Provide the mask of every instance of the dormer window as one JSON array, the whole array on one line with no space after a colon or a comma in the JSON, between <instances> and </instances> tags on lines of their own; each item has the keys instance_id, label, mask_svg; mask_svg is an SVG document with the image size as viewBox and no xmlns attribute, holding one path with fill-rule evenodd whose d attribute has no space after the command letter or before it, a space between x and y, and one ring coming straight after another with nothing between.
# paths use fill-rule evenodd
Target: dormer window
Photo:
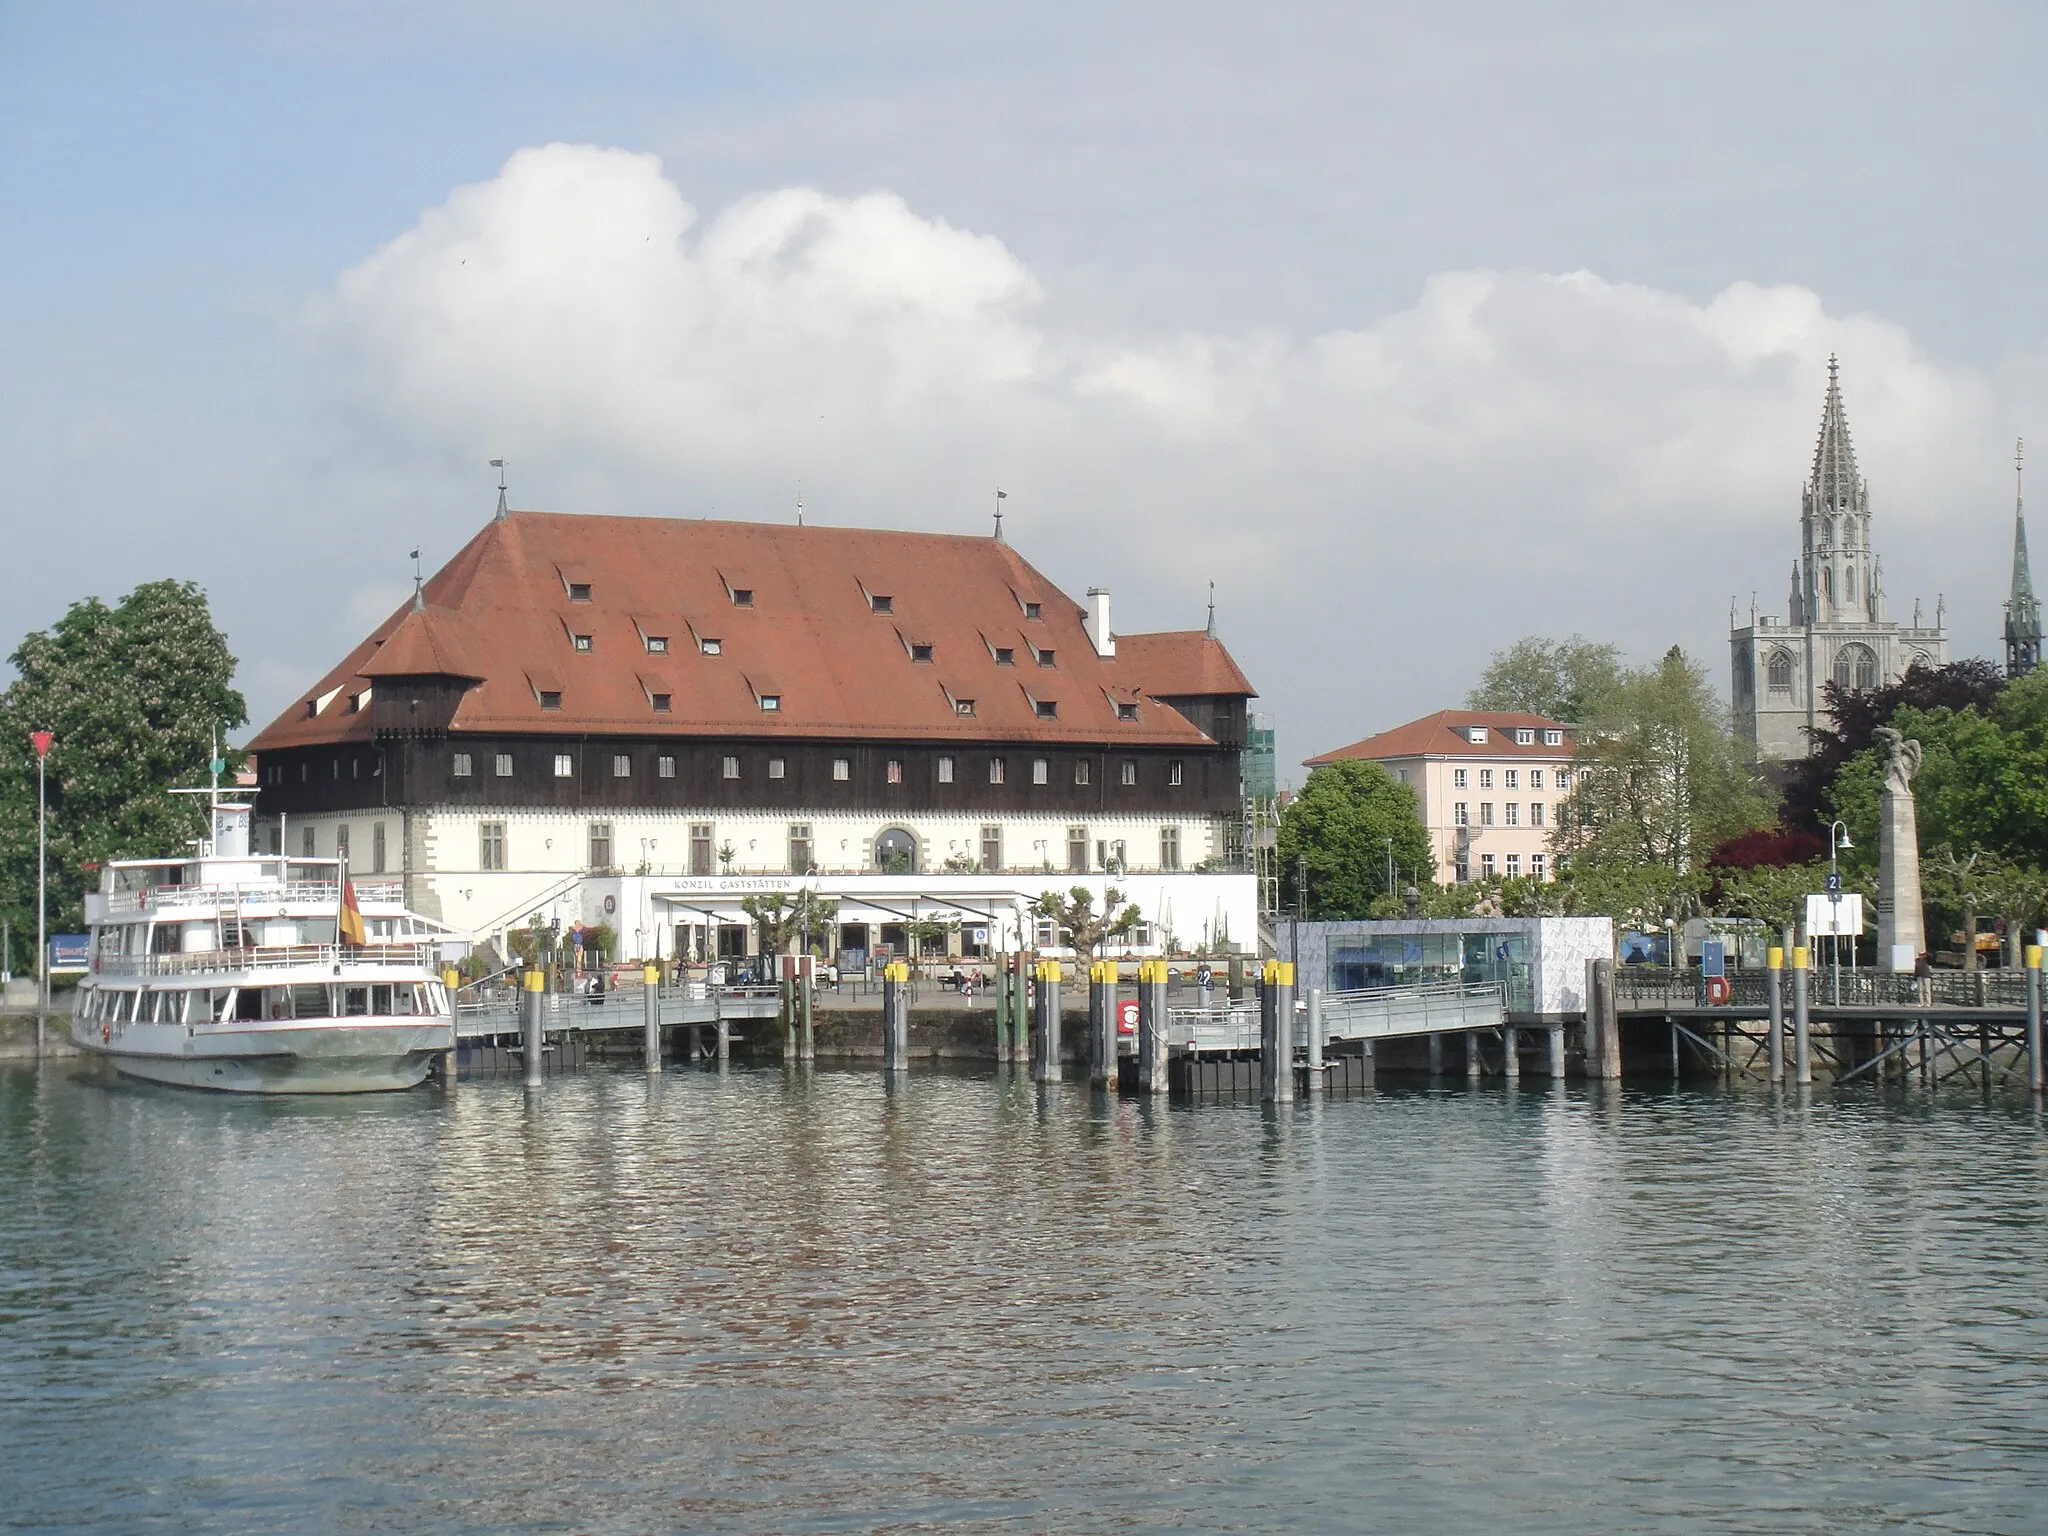
<instances>
[{"instance_id":1,"label":"dormer window","mask_svg":"<svg viewBox=\"0 0 2048 1536\"><path fill-rule=\"evenodd\" d=\"M912 662L927 663L933 661L933 646L929 644L913 643L909 648Z\"/></svg>"},{"instance_id":2,"label":"dormer window","mask_svg":"<svg viewBox=\"0 0 2048 1536\"><path fill-rule=\"evenodd\" d=\"M672 712L672 695L668 693L655 693L650 695L652 712L667 714Z\"/></svg>"},{"instance_id":3,"label":"dormer window","mask_svg":"<svg viewBox=\"0 0 2048 1536\"><path fill-rule=\"evenodd\" d=\"M587 634L574 634L572 638L574 648L577 652L586 653L592 650L593 643L592 636Z\"/></svg>"},{"instance_id":4,"label":"dormer window","mask_svg":"<svg viewBox=\"0 0 2048 1536\"><path fill-rule=\"evenodd\" d=\"M573 602L588 602L592 600L591 595L592 591L591 584L587 582L569 582L568 587L569 599Z\"/></svg>"},{"instance_id":5,"label":"dormer window","mask_svg":"<svg viewBox=\"0 0 2048 1536\"><path fill-rule=\"evenodd\" d=\"M754 606L754 594L752 588L731 588L730 592L732 604L737 607L748 608Z\"/></svg>"},{"instance_id":6,"label":"dormer window","mask_svg":"<svg viewBox=\"0 0 2048 1536\"><path fill-rule=\"evenodd\" d=\"M1128 702L1119 702L1116 706L1118 720L1122 722L1136 722L1139 717L1139 710L1137 704Z\"/></svg>"},{"instance_id":7,"label":"dormer window","mask_svg":"<svg viewBox=\"0 0 2048 1536\"><path fill-rule=\"evenodd\" d=\"M871 612L877 614L889 614L893 612L893 596L870 593L868 597Z\"/></svg>"},{"instance_id":8,"label":"dormer window","mask_svg":"<svg viewBox=\"0 0 2048 1536\"><path fill-rule=\"evenodd\" d=\"M1014 665L1014 648L1008 647L994 647L993 651L994 659L997 665L1004 666Z\"/></svg>"},{"instance_id":9,"label":"dormer window","mask_svg":"<svg viewBox=\"0 0 2048 1536\"><path fill-rule=\"evenodd\" d=\"M781 705L781 696L777 694L761 694L759 698L760 709L764 712L779 712Z\"/></svg>"},{"instance_id":10,"label":"dormer window","mask_svg":"<svg viewBox=\"0 0 2048 1536\"><path fill-rule=\"evenodd\" d=\"M1465 735L1469 744L1485 744L1488 739L1487 727L1474 725L1465 728Z\"/></svg>"},{"instance_id":11,"label":"dormer window","mask_svg":"<svg viewBox=\"0 0 2048 1536\"><path fill-rule=\"evenodd\" d=\"M1561 730L1547 729L1543 733L1543 744L1552 747L1561 746L1563 742L1563 734Z\"/></svg>"},{"instance_id":12,"label":"dormer window","mask_svg":"<svg viewBox=\"0 0 2048 1536\"><path fill-rule=\"evenodd\" d=\"M1034 700L1035 713L1038 718L1045 719L1057 718L1058 706L1056 701L1048 700Z\"/></svg>"},{"instance_id":13,"label":"dormer window","mask_svg":"<svg viewBox=\"0 0 2048 1536\"><path fill-rule=\"evenodd\" d=\"M305 706L305 717L311 719L317 716L319 707L317 699L307 699Z\"/></svg>"},{"instance_id":14,"label":"dormer window","mask_svg":"<svg viewBox=\"0 0 2048 1536\"><path fill-rule=\"evenodd\" d=\"M956 715L962 717L973 717L975 713L975 701L970 698L957 698L953 701Z\"/></svg>"},{"instance_id":15,"label":"dormer window","mask_svg":"<svg viewBox=\"0 0 2048 1536\"><path fill-rule=\"evenodd\" d=\"M1022 605L1025 618L1029 620L1037 620L1041 618L1041 603L1028 601Z\"/></svg>"},{"instance_id":16,"label":"dormer window","mask_svg":"<svg viewBox=\"0 0 2048 1536\"><path fill-rule=\"evenodd\" d=\"M1515 744L1525 746L1535 744L1535 735L1533 729L1525 728L1517 728L1514 733Z\"/></svg>"},{"instance_id":17,"label":"dormer window","mask_svg":"<svg viewBox=\"0 0 2048 1536\"><path fill-rule=\"evenodd\" d=\"M551 711L559 711L562 707L562 696L559 690L537 690L539 706L542 710Z\"/></svg>"},{"instance_id":18,"label":"dormer window","mask_svg":"<svg viewBox=\"0 0 2048 1536\"><path fill-rule=\"evenodd\" d=\"M667 636L655 636L651 635L646 637L646 650L653 654L667 654L669 647L669 641Z\"/></svg>"},{"instance_id":19,"label":"dormer window","mask_svg":"<svg viewBox=\"0 0 2048 1536\"><path fill-rule=\"evenodd\" d=\"M702 654L709 656L718 656L722 654L722 642L719 638L709 637L702 637L699 642Z\"/></svg>"},{"instance_id":20,"label":"dormer window","mask_svg":"<svg viewBox=\"0 0 2048 1536\"><path fill-rule=\"evenodd\" d=\"M1043 668L1049 668L1055 666L1055 653L1053 649L1047 648L1035 648L1035 656L1038 665Z\"/></svg>"}]
</instances>

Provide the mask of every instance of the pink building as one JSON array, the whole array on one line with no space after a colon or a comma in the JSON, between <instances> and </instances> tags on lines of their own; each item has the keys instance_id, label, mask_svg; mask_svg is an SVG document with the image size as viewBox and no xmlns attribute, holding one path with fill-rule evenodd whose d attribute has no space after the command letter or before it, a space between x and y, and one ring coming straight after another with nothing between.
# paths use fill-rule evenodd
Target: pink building
<instances>
[{"instance_id":1,"label":"pink building","mask_svg":"<svg viewBox=\"0 0 2048 1536\"><path fill-rule=\"evenodd\" d=\"M1445 710L1307 760L1310 768L1351 758L1379 762L1396 780L1413 787L1441 880L1463 881L1491 876L1549 878L1553 864L1549 836L1572 783L1573 732L1564 724L1529 713Z\"/></svg>"}]
</instances>

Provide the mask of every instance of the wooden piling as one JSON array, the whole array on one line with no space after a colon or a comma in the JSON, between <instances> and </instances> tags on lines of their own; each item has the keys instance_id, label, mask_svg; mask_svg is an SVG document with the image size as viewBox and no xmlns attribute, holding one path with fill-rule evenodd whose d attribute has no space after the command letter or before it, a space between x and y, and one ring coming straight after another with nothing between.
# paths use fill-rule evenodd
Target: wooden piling
<instances>
[{"instance_id":1,"label":"wooden piling","mask_svg":"<svg viewBox=\"0 0 2048 1536\"><path fill-rule=\"evenodd\" d=\"M1588 1074L1600 1080L1618 1081L1622 1074L1621 1054L1613 959L1603 958L1589 962L1588 1015L1589 1038Z\"/></svg>"},{"instance_id":2,"label":"wooden piling","mask_svg":"<svg viewBox=\"0 0 2048 1536\"><path fill-rule=\"evenodd\" d=\"M645 1071L652 1074L661 1072L661 1030L659 1008L659 992L660 968L650 963L643 968L643 1051Z\"/></svg>"},{"instance_id":3,"label":"wooden piling","mask_svg":"<svg viewBox=\"0 0 2048 1536\"><path fill-rule=\"evenodd\" d=\"M535 1091L543 1086L545 974L536 968L524 973L521 1000L525 1088Z\"/></svg>"},{"instance_id":4,"label":"wooden piling","mask_svg":"<svg viewBox=\"0 0 2048 1536\"><path fill-rule=\"evenodd\" d=\"M1792 971L1794 1052L1794 1081L1797 1086L1809 1086L1812 1081L1808 1003L1809 982L1808 969L1808 948L1802 944L1793 948L1791 957Z\"/></svg>"}]
</instances>

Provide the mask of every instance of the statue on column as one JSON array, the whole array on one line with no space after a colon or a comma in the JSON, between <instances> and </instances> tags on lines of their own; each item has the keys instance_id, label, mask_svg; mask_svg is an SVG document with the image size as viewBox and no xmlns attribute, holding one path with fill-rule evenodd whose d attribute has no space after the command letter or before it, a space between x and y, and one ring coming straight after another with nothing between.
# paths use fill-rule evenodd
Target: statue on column
<instances>
[{"instance_id":1,"label":"statue on column","mask_svg":"<svg viewBox=\"0 0 2048 1536\"><path fill-rule=\"evenodd\" d=\"M1878 965L1896 971L1910 971L1926 948L1917 842L1917 819L1911 784L1922 763L1923 745L1890 727L1878 727L1874 733L1889 748L1880 800L1880 860L1878 898Z\"/></svg>"}]
</instances>

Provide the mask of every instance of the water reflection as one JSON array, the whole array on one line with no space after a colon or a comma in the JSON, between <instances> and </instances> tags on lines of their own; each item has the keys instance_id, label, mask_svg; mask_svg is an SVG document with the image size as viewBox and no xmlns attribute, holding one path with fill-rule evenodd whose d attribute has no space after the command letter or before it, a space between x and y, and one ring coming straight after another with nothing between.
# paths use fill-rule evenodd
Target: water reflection
<instances>
[{"instance_id":1,"label":"water reflection","mask_svg":"<svg viewBox=\"0 0 2048 1536\"><path fill-rule=\"evenodd\" d=\"M2048 1486L2048 1413L2040 1393L2044 1155L2036 1112L2023 1098L1816 1096L1809 1108L1774 1094L1431 1086L1286 1106L1164 1104L1000 1074L676 1070L651 1079L637 1068L554 1077L535 1101L514 1082L367 1100L252 1102L101 1083L49 1068L0 1076L0 1468L21 1524L624 1530L809 1528L1751 1530L1906 1524L1958 1529L2034 1529Z\"/></svg>"}]
</instances>

